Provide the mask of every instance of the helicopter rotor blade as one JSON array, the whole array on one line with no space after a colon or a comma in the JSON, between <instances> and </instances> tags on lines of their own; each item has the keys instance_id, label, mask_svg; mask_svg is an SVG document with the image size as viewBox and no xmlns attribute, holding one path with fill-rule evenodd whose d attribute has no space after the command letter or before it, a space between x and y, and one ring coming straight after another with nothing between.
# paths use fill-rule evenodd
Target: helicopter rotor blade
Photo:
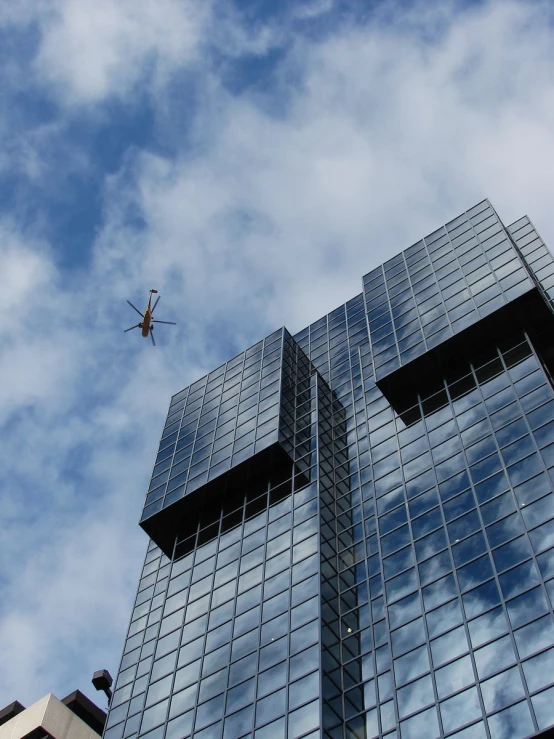
<instances>
[{"instance_id":1,"label":"helicopter rotor blade","mask_svg":"<svg viewBox=\"0 0 554 739\"><path fill-rule=\"evenodd\" d=\"M126 301L141 317L145 318L144 317L143 313L142 313L128 300Z\"/></svg>"},{"instance_id":2,"label":"helicopter rotor blade","mask_svg":"<svg viewBox=\"0 0 554 739\"><path fill-rule=\"evenodd\" d=\"M152 319L152 322L155 323L159 323L171 325L178 325L174 322L172 322L160 320L156 320Z\"/></svg>"},{"instance_id":3,"label":"helicopter rotor blade","mask_svg":"<svg viewBox=\"0 0 554 739\"><path fill-rule=\"evenodd\" d=\"M140 327L140 324L138 324L136 325L131 327L123 331L126 332L127 332L136 328Z\"/></svg>"},{"instance_id":4,"label":"helicopter rotor blade","mask_svg":"<svg viewBox=\"0 0 554 739\"><path fill-rule=\"evenodd\" d=\"M151 315L152 315L157 305L158 304L161 297L159 294L155 302L153 308L152 306Z\"/></svg>"},{"instance_id":5,"label":"helicopter rotor blade","mask_svg":"<svg viewBox=\"0 0 554 739\"><path fill-rule=\"evenodd\" d=\"M153 334L153 331L151 327L150 332L150 334L153 346L156 346Z\"/></svg>"}]
</instances>

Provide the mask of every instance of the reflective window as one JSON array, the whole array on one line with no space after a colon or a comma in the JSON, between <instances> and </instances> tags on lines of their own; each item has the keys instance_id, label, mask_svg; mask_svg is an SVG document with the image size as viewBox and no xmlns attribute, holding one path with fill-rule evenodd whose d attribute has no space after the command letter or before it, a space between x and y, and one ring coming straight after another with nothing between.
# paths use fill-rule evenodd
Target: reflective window
<instances>
[{"instance_id":1,"label":"reflective window","mask_svg":"<svg viewBox=\"0 0 554 739\"><path fill-rule=\"evenodd\" d=\"M515 736L524 737L534 732L533 724L526 701L521 702L498 713L488 719L489 727L492 739L508 739Z\"/></svg>"},{"instance_id":2,"label":"reflective window","mask_svg":"<svg viewBox=\"0 0 554 739\"><path fill-rule=\"evenodd\" d=\"M440 703L440 709L445 732L451 732L457 728L481 716L481 710L476 688L471 688Z\"/></svg>"},{"instance_id":3,"label":"reflective window","mask_svg":"<svg viewBox=\"0 0 554 739\"><path fill-rule=\"evenodd\" d=\"M281 329L173 397L148 492L145 520L194 491L200 500L205 482L217 479L223 494L184 520L175 546L173 562L150 542L108 722L107 739L132 739L139 732L153 739L211 738L314 739L321 734L396 738L437 737L522 739L534 731L531 706L540 728L553 724L552 699L554 568L554 399L549 377L529 341L542 342L526 313L501 306L528 288L517 253L486 200L363 278L364 292L301 332L294 341ZM257 452L277 442L290 458L290 469L250 466ZM445 375L415 377L408 362L426 352L440 361L428 365L445 366ZM534 240L537 265L547 255L527 220L519 226ZM451 337L486 315L468 344ZM401 389L390 373L405 365Z\"/></svg>"},{"instance_id":4,"label":"reflective window","mask_svg":"<svg viewBox=\"0 0 554 739\"><path fill-rule=\"evenodd\" d=\"M554 688L550 688L532 697L531 699L536 718L540 729L543 729L548 727L554 723Z\"/></svg>"}]
</instances>

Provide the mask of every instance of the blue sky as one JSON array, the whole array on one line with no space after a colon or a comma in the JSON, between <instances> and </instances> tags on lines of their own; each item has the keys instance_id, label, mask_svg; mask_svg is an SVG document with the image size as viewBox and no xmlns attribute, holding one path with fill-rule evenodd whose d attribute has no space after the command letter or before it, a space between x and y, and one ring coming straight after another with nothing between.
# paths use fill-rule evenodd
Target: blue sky
<instances>
[{"instance_id":1,"label":"blue sky","mask_svg":"<svg viewBox=\"0 0 554 739\"><path fill-rule=\"evenodd\" d=\"M553 244L554 65L552 13L549 2L365 2L325 0L235 3L224 0L20 0L0 8L0 247L3 277L1 293L0 416L0 707L16 699L28 704L50 691L61 697L77 687L96 699L89 677L96 668L116 670L146 539L137 524L170 395L281 324L295 332L361 291L361 275L488 195L507 224L528 212L548 244ZM141 306L151 286L161 290L160 318L179 322L177 328L160 327L156 349L134 333L121 333L135 320L126 298Z\"/></svg>"}]
</instances>

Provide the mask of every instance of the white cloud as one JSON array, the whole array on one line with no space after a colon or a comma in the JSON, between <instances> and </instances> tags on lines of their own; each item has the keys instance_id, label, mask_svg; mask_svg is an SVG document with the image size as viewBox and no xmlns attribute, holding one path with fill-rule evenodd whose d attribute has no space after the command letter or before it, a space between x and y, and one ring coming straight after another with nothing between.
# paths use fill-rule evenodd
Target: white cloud
<instances>
[{"instance_id":1,"label":"white cloud","mask_svg":"<svg viewBox=\"0 0 554 739\"><path fill-rule=\"evenodd\" d=\"M160 82L176 67L186 66L196 60L202 31L210 17L210 4L186 0L145 0L139 3L128 0L51 0L42 4L22 3L20 7L7 9L0 17L0 22L21 27L35 24L41 34L35 61L36 74L57 88L62 99L70 104L92 104L111 95L127 97L139 83L154 80Z\"/></svg>"},{"instance_id":2,"label":"white cloud","mask_svg":"<svg viewBox=\"0 0 554 739\"><path fill-rule=\"evenodd\" d=\"M0 311L4 313L11 311L21 311L32 296L33 292L40 288L51 276L51 265L48 259L37 249L29 249L26 244L21 242L17 230L13 227L7 226L1 229L1 236L3 245L2 254L2 261L6 282L0 294Z\"/></svg>"},{"instance_id":3,"label":"white cloud","mask_svg":"<svg viewBox=\"0 0 554 739\"><path fill-rule=\"evenodd\" d=\"M237 99L212 82L205 110L197 112L196 143L201 154L164 161L147 156L138 159L136 198L149 224L146 269L181 271L189 303L211 313L218 303L238 312L231 295L240 296L239 304L263 304L269 322L290 324L293 330L359 291L361 274L483 197L489 196L507 223L529 208L547 237L553 230L548 193L552 188L552 173L542 163L544 155L553 150L552 70L551 35L539 11L521 4L492 4L458 17L431 45L412 33L411 25L351 28L324 42L299 44L282 66L282 78L292 77L297 83L285 88L287 102L283 116L271 116L259 95ZM219 113L216 127L210 118L214 109Z\"/></svg>"},{"instance_id":4,"label":"white cloud","mask_svg":"<svg viewBox=\"0 0 554 739\"><path fill-rule=\"evenodd\" d=\"M144 540L136 524L169 395L262 335L285 323L294 332L361 291L361 275L487 195L507 223L528 211L547 240L554 244L553 174L546 164L554 149L552 32L536 3L490 3L463 12L449 3L420 15L393 10L366 26L339 27L326 41L310 42L298 38L272 79L256 79L256 92L231 95L205 57L201 34L214 19L191 3L80 3L58 0L39 12L24 4L10 23L37 20L42 24L36 70L46 93L60 95L69 107L86 102L93 116L109 116L102 104L114 94L136 106L138 89L148 85L160 115L158 137L183 142L173 157L129 148L122 171L105 177L103 218L89 267L71 272L56 263L55 244L46 249L26 225L3 227L0 251L12 278L0 293L5 321L0 328L0 343L9 348L0 361L0 398L10 424L3 426L0 459L3 477L1 555L6 598L0 616L0 701L32 700L49 691L88 690L88 672L105 665L115 670ZM161 289L160 317L178 321L178 327L161 327L157 351L135 334L120 333L135 320L124 299L144 301L149 286ZM280 43L282 28L249 29L230 16L223 27L236 26L225 47L227 54L259 53ZM201 93L183 134L182 118L173 116L174 70L194 67ZM44 150L51 138L36 139L41 181L46 181ZM221 31L212 27L206 44Z\"/></svg>"},{"instance_id":5,"label":"white cloud","mask_svg":"<svg viewBox=\"0 0 554 739\"><path fill-rule=\"evenodd\" d=\"M334 7L334 0L313 0L310 2L305 2L304 4L300 5L293 10L293 16L301 20L311 19L329 13Z\"/></svg>"}]
</instances>

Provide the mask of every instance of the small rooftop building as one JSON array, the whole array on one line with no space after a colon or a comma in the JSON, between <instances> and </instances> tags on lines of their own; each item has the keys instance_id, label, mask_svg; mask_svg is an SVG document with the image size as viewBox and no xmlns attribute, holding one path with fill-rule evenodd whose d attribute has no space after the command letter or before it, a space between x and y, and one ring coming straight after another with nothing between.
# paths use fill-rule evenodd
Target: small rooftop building
<instances>
[{"instance_id":1,"label":"small rooftop building","mask_svg":"<svg viewBox=\"0 0 554 739\"><path fill-rule=\"evenodd\" d=\"M27 708L16 700L0 710L0 739L96 739L102 734L107 714L77 689L61 700L52 694L48 694Z\"/></svg>"}]
</instances>

